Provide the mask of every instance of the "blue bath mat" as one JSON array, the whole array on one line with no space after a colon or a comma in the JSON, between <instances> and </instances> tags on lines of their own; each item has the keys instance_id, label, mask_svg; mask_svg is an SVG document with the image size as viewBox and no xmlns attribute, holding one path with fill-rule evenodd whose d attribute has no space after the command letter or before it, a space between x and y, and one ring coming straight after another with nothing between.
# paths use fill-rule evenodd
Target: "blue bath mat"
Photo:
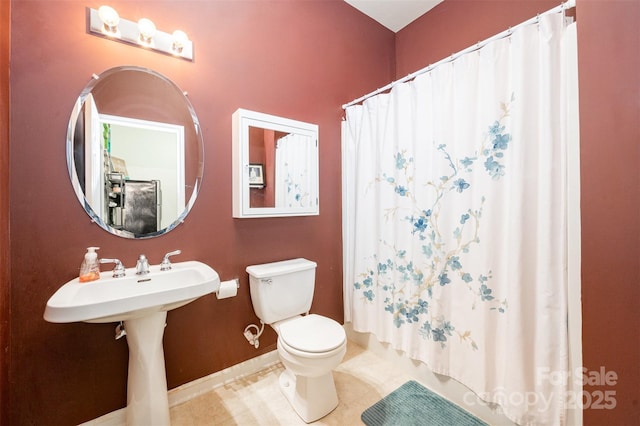
<instances>
[{"instance_id":1,"label":"blue bath mat","mask_svg":"<svg viewBox=\"0 0 640 426\"><path fill-rule=\"evenodd\" d=\"M460 426L488 426L488 425L456 405L430 391L415 381L409 381L363 412L361 416L362 421L368 426L449 426L453 425Z\"/></svg>"}]
</instances>

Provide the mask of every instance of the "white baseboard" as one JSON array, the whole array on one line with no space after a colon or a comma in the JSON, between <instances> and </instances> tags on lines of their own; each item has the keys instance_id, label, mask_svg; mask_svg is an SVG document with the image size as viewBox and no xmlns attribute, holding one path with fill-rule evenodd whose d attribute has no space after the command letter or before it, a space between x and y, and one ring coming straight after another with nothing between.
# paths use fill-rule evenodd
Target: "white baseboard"
<instances>
[{"instance_id":1,"label":"white baseboard","mask_svg":"<svg viewBox=\"0 0 640 426\"><path fill-rule=\"evenodd\" d=\"M272 351L201 378L187 383L172 389L168 391L169 404L170 408L190 400L219 387L243 377L256 373L279 362L277 351ZM81 424L80 426L122 426L126 425L125 407L87 422Z\"/></svg>"},{"instance_id":2,"label":"white baseboard","mask_svg":"<svg viewBox=\"0 0 640 426\"><path fill-rule=\"evenodd\" d=\"M187 383L172 389L168 393L170 407L181 404L194 398L226 384L258 372L271 366L279 362L277 349L267 353L232 366L204 377Z\"/></svg>"}]
</instances>

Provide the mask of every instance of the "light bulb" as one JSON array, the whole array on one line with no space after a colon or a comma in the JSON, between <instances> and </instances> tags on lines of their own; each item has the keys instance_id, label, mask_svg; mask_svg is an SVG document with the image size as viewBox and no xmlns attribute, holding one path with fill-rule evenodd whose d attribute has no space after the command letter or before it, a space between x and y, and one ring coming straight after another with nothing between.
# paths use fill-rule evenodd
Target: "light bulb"
<instances>
[{"instance_id":1,"label":"light bulb","mask_svg":"<svg viewBox=\"0 0 640 426\"><path fill-rule=\"evenodd\" d=\"M156 29L155 25L151 20L146 18L143 18L138 21L138 26L140 34L140 43L147 45L152 45L152 40L156 33Z\"/></svg>"},{"instance_id":2,"label":"light bulb","mask_svg":"<svg viewBox=\"0 0 640 426\"><path fill-rule=\"evenodd\" d=\"M103 23L103 32L110 35L116 35L118 32L118 26L120 19L118 13L112 7L103 5L98 10L99 17Z\"/></svg>"},{"instance_id":3,"label":"light bulb","mask_svg":"<svg viewBox=\"0 0 640 426\"><path fill-rule=\"evenodd\" d=\"M175 53L181 53L183 49L185 44L189 41L188 37L185 32L184 32L180 30L177 30L173 32L173 43L172 48Z\"/></svg>"}]
</instances>

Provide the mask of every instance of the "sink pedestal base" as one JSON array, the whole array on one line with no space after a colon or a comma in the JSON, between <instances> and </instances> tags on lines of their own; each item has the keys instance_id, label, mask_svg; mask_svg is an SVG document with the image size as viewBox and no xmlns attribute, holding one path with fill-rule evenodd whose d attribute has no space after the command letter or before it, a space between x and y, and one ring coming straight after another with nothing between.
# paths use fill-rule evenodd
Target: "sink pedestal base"
<instances>
[{"instance_id":1,"label":"sink pedestal base","mask_svg":"<svg viewBox=\"0 0 640 426\"><path fill-rule=\"evenodd\" d=\"M128 382L127 396L126 423L131 426L144 425L152 425L157 426L170 425L170 420L164 354L162 342L167 313L166 311L160 311L146 316L125 321L126 337L129 349Z\"/></svg>"}]
</instances>

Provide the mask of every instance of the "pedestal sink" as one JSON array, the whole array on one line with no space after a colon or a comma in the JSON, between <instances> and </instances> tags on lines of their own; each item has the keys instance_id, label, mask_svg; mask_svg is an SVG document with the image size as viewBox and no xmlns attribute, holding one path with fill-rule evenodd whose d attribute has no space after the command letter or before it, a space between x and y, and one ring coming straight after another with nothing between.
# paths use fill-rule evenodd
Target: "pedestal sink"
<instances>
[{"instance_id":1,"label":"pedestal sink","mask_svg":"<svg viewBox=\"0 0 640 426\"><path fill-rule=\"evenodd\" d=\"M95 323L124 322L129 350L129 361L126 417L128 425L166 425L170 423L164 355L162 341L167 311L183 306L204 295L217 291L220 285L219 275L210 266L197 261L173 263L171 270L161 272L159 264L151 266L149 274L135 275L135 268L127 268L125 277L113 278L111 272L102 272L99 280L87 283L80 283L77 278L66 283L48 300L44 315L45 320L56 323L83 322Z\"/></svg>"}]
</instances>

